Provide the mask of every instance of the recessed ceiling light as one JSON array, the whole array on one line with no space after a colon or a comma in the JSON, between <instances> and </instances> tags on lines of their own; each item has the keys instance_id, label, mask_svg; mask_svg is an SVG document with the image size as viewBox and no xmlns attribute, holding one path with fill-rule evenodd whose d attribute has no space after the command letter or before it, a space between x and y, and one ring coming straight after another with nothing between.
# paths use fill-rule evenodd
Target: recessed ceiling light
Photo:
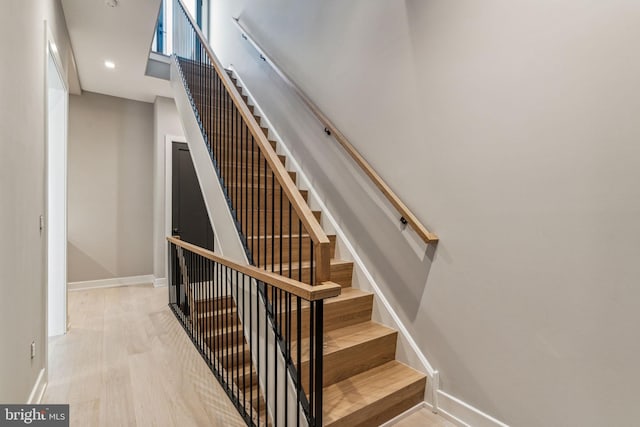
<instances>
[{"instance_id":1,"label":"recessed ceiling light","mask_svg":"<svg viewBox=\"0 0 640 427\"><path fill-rule=\"evenodd\" d=\"M109 68L110 69L114 69L115 67L115 63L111 61L107 60L104 63L105 67Z\"/></svg>"}]
</instances>

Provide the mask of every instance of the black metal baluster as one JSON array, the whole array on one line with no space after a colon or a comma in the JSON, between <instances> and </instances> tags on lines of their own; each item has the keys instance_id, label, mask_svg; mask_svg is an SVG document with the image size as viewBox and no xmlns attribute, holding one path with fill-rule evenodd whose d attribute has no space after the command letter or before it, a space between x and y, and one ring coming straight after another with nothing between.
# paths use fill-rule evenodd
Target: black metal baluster
<instances>
[{"instance_id":1,"label":"black metal baluster","mask_svg":"<svg viewBox=\"0 0 640 427\"><path fill-rule=\"evenodd\" d=\"M257 283L258 287L256 293L256 308L257 312L256 319L256 330L259 336L260 332L260 301L259 297L261 285L260 281ZM258 336L257 341L257 367L258 379L260 378L260 340ZM259 391L260 389L258 380L258 386L257 390L258 395L256 401L257 399L257 407L256 411L257 413L258 427L260 424L260 395Z\"/></svg>"},{"instance_id":2,"label":"black metal baluster","mask_svg":"<svg viewBox=\"0 0 640 427\"><path fill-rule=\"evenodd\" d=\"M253 279L249 277L249 323L250 321L249 330L250 331L249 338L249 351L251 360L253 356L253 343L254 339L253 324L253 308L252 289ZM250 376L249 401L251 414L251 418L253 421L253 374ZM256 367L256 372L259 379L259 371Z\"/></svg>"},{"instance_id":3,"label":"black metal baluster","mask_svg":"<svg viewBox=\"0 0 640 427\"><path fill-rule=\"evenodd\" d=\"M232 338L230 330L230 323L228 318L224 315L226 328L225 329L225 337L226 359L227 371L226 369L227 384L230 384L230 371L232 368L232 362L230 359L230 338ZM225 308L224 313L228 313L230 303L229 298L230 298L229 287L229 267L225 267L225 272L224 282L225 288ZM232 372L231 374L231 380L232 378Z\"/></svg>"},{"instance_id":4,"label":"black metal baluster","mask_svg":"<svg viewBox=\"0 0 640 427\"><path fill-rule=\"evenodd\" d=\"M224 329L224 319L220 317L219 322L219 327L215 332L215 336L217 344L218 359L219 359L222 367L226 368L225 362L223 356L222 336L221 334ZM217 282L218 293L217 304L217 310L218 314L221 311L223 302L222 283L223 265L218 263Z\"/></svg>"},{"instance_id":5,"label":"black metal baluster","mask_svg":"<svg viewBox=\"0 0 640 427\"><path fill-rule=\"evenodd\" d=\"M246 364L246 340L243 333L242 340L242 354L243 384L242 388L243 392L243 406L246 413L246 374L245 370ZM242 323L243 328L247 327L246 326L246 289L247 288L246 281L246 277L244 273L242 273ZM251 334L251 331L248 333Z\"/></svg>"},{"instance_id":6,"label":"black metal baluster","mask_svg":"<svg viewBox=\"0 0 640 427\"><path fill-rule=\"evenodd\" d=\"M280 261L279 270L279 274L283 276L283 215L282 211L283 207L283 188L280 184L279 205L279 239L280 243L279 248L279 257Z\"/></svg>"},{"instance_id":7,"label":"black metal baluster","mask_svg":"<svg viewBox=\"0 0 640 427\"><path fill-rule=\"evenodd\" d=\"M256 235L257 241L257 265L261 266L262 257L260 240L261 236L261 212L262 212L260 203L261 187L261 181L260 177L261 171L260 152L258 152L258 174L257 178L258 183L256 197L257 195L257 211L258 209L257 218L257 237Z\"/></svg>"},{"instance_id":8,"label":"black metal baluster","mask_svg":"<svg viewBox=\"0 0 640 427\"><path fill-rule=\"evenodd\" d=\"M251 250L252 264L256 266L256 262L255 243L256 234L254 229L256 224L255 223L256 217L255 219L254 195L255 173L254 167L255 161L255 143L254 138L252 133L251 138L251 148L252 146L251 155L251 218L251 234L252 238L251 245Z\"/></svg>"},{"instance_id":9,"label":"black metal baluster","mask_svg":"<svg viewBox=\"0 0 640 427\"><path fill-rule=\"evenodd\" d=\"M275 234L274 230L275 222L274 220L275 216L275 175L272 170L271 175L271 272L275 272ZM282 242L279 242L280 247Z\"/></svg>"},{"instance_id":10,"label":"black metal baluster","mask_svg":"<svg viewBox=\"0 0 640 427\"><path fill-rule=\"evenodd\" d=\"M313 241L310 236L308 239L309 240L310 256L310 262L309 283L310 285L314 285L314 261L313 263L314 257L314 245Z\"/></svg>"},{"instance_id":11,"label":"black metal baluster","mask_svg":"<svg viewBox=\"0 0 640 427\"><path fill-rule=\"evenodd\" d=\"M267 196L268 195L267 188L267 163L266 158L263 154L264 176L263 174L264 180L264 207L263 211L264 227L264 255L263 266L262 266L265 270L268 269L268 256L267 243L268 235L267 226L268 228L267 221L267 214L268 216L267 209L268 205Z\"/></svg>"},{"instance_id":12,"label":"black metal baluster","mask_svg":"<svg viewBox=\"0 0 640 427\"><path fill-rule=\"evenodd\" d=\"M319 300L315 302L316 325L315 334L316 345L315 343L316 353L314 357L316 362L315 381L316 390L315 391L315 422L316 426L322 426L323 420L323 349L323 320L324 316L323 311L323 300Z\"/></svg>"},{"instance_id":13,"label":"black metal baluster","mask_svg":"<svg viewBox=\"0 0 640 427\"><path fill-rule=\"evenodd\" d=\"M291 294L287 292L285 296L286 296L286 300L285 307L286 305L285 324L285 332L286 336L285 343L285 355L286 353L285 361L286 361L285 365L286 367L291 359ZM288 376L288 369L285 368L285 397L284 401L285 407L284 411L285 415L285 427L288 426Z\"/></svg>"},{"instance_id":14,"label":"black metal baluster","mask_svg":"<svg viewBox=\"0 0 640 427\"><path fill-rule=\"evenodd\" d=\"M315 321L314 312L315 302L311 300L309 310L309 343L310 347L309 354L309 370L308 368L309 381L308 383L309 387L308 391L309 397L309 403L310 407L309 414L312 416L315 410L314 406L315 402L314 393L315 395L314 380L314 355L315 357L314 346L315 342L314 337L314 319Z\"/></svg>"},{"instance_id":15,"label":"black metal baluster","mask_svg":"<svg viewBox=\"0 0 640 427\"><path fill-rule=\"evenodd\" d=\"M292 266L291 267L292 251L292 206L291 201L289 201L288 206L288 220L289 224L288 243L288 277L291 278L293 277Z\"/></svg>"},{"instance_id":16,"label":"black metal baluster","mask_svg":"<svg viewBox=\"0 0 640 427\"><path fill-rule=\"evenodd\" d=\"M193 291L194 269L194 265L193 254L190 252L188 252L189 260L189 266L188 270L189 278L189 282L187 286L192 288L186 290L191 293L193 297ZM194 307L190 304L194 301L189 301L189 314L191 322L190 321L191 329L191 336L193 337L195 336L194 319Z\"/></svg>"},{"instance_id":17,"label":"black metal baluster","mask_svg":"<svg viewBox=\"0 0 640 427\"><path fill-rule=\"evenodd\" d=\"M248 186L248 155L247 130L246 124L244 124L242 130L242 135L243 145L245 149L244 154L244 159L243 163L244 171L244 179L243 188L244 192L243 194L244 198L242 215L243 213L243 230L245 242L244 241L245 245L248 249L248 240L247 242L248 233L247 212L248 206L247 202Z\"/></svg>"},{"instance_id":18,"label":"black metal baluster","mask_svg":"<svg viewBox=\"0 0 640 427\"><path fill-rule=\"evenodd\" d=\"M302 274L302 270L303 248L302 226L302 222L299 218L298 249L298 271L299 269L298 277L298 281L302 282L303 281Z\"/></svg>"},{"instance_id":19,"label":"black metal baluster","mask_svg":"<svg viewBox=\"0 0 640 427\"><path fill-rule=\"evenodd\" d=\"M220 147L221 143L220 139L221 131L220 126L221 114L220 101L221 103L220 90L220 82L216 72L216 75L214 76L215 82L215 88L216 88L214 96L215 106L215 126L214 137L215 141L214 145L215 147L215 155L217 167L217 172L220 178L222 175L221 151Z\"/></svg>"},{"instance_id":20,"label":"black metal baluster","mask_svg":"<svg viewBox=\"0 0 640 427\"><path fill-rule=\"evenodd\" d=\"M212 290L211 286L212 282L211 277L211 269L213 261L208 260L207 265L207 298L206 303L207 311L209 314L207 325L207 335L208 359L210 364L213 365L213 361L211 347L211 333L213 329L214 313L211 306Z\"/></svg>"},{"instance_id":21,"label":"black metal baluster","mask_svg":"<svg viewBox=\"0 0 640 427\"><path fill-rule=\"evenodd\" d=\"M197 328L198 338L201 352L203 353L204 346L203 342L204 340L203 331L201 327L200 311L198 308L199 302L202 297L202 280L203 256L197 256L197 281L196 290L194 301L194 308L196 309L194 315Z\"/></svg>"},{"instance_id":22,"label":"black metal baluster","mask_svg":"<svg viewBox=\"0 0 640 427\"><path fill-rule=\"evenodd\" d=\"M235 290L236 288L235 297L235 305L236 311L235 316L231 314L232 318L236 320L234 322L236 329L235 335L236 335L235 357L236 361L236 382L238 390L240 389L240 380L239 382L240 374L239 356L240 342L241 336L238 334L241 330L239 323L237 320L239 315L239 304L240 300L239 291L239 285L238 281L239 275L236 270L235 279ZM244 377L243 380L244 383Z\"/></svg>"},{"instance_id":23,"label":"black metal baluster","mask_svg":"<svg viewBox=\"0 0 640 427\"><path fill-rule=\"evenodd\" d=\"M265 358L265 399L265 427L268 423L268 408L269 386L269 363L268 350L269 336L268 327L269 323L268 316L268 288L266 284L264 286L265 316L264 320L265 344L264 348ZM265 226L266 229L266 223Z\"/></svg>"},{"instance_id":24,"label":"black metal baluster","mask_svg":"<svg viewBox=\"0 0 640 427\"><path fill-rule=\"evenodd\" d=\"M234 159L235 167L233 173L233 179L235 184L234 195L234 210L238 211L237 210L238 202L238 184L237 180L238 174L238 138L237 128L238 124L238 111L236 106L232 103L234 110L233 118L234 148ZM237 213L236 218L237 220Z\"/></svg>"},{"instance_id":25,"label":"black metal baluster","mask_svg":"<svg viewBox=\"0 0 640 427\"><path fill-rule=\"evenodd\" d=\"M272 296L274 312L274 323L275 329L274 338L274 352L273 356L274 364L274 399L273 397L274 405L274 425L278 425L278 365L277 360L278 344L279 336L280 338L279 329L280 325L278 321L279 311L278 313L279 305L279 295L278 290L274 287L272 287Z\"/></svg>"},{"instance_id":26,"label":"black metal baluster","mask_svg":"<svg viewBox=\"0 0 640 427\"><path fill-rule=\"evenodd\" d=\"M296 356L297 362L296 366L297 368L296 372L297 378L296 386L297 396L297 402L298 402L296 411L297 415L297 426L300 427L300 407L302 387L301 374L302 365L301 364L301 340L302 318L302 307L301 298L298 296L296 296L296 311L297 324L296 333L297 340L296 342L297 346L296 350L297 352Z\"/></svg>"}]
</instances>

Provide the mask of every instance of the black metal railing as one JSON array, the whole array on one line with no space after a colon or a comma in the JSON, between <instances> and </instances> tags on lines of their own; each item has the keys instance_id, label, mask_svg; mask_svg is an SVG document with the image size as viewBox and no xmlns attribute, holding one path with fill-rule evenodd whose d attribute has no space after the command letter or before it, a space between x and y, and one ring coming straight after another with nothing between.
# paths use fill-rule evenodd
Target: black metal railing
<instances>
[{"instance_id":1,"label":"black metal railing","mask_svg":"<svg viewBox=\"0 0 640 427\"><path fill-rule=\"evenodd\" d=\"M247 106L229 77L221 67L193 20L179 0L174 2L174 28L173 47L177 65L231 211L248 259L252 265L310 284L320 283L329 280L329 241L305 201L307 194L297 189L290 175L283 167L284 157L276 154L273 143L269 141L253 116L251 107Z\"/></svg>"},{"instance_id":2,"label":"black metal railing","mask_svg":"<svg viewBox=\"0 0 640 427\"><path fill-rule=\"evenodd\" d=\"M323 342L323 299L340 294L340 285L330 284L311 286L250 266L242 266L197 246L184 242L177 238L169 238L169 304L200 353L248 425L253 426L298 426L305 421L311 426L322 426Z\"/></svg>"}]
</instances>

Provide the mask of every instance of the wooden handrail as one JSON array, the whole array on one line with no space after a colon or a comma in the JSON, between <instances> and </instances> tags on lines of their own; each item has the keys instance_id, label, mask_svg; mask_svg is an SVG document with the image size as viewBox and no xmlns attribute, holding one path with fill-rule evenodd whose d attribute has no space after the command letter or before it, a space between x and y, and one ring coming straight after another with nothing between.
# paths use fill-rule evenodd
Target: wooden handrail
<instances>
[{"instance_id":1,"label":"wooden handrail","mask_svg":"<svg viewBox=\"0 0 640 427\"><path fill-rule=\"evenodd\" d=\"M308 301L314 301L334 297L341 294L341 285L331 282L326 282L315 285L310 285L249 265L242 265L208 250L181 240L175 237L167 237L167 240L175 245L244 274L269 285L277 288Z\"/></svg>"},{"instance_id":2,"label":"wooden handrail","mask_svg":"<svg viewBox=\"0 0 640 427\"><path fill-rule=\"evenodd\" d=\"M435 244L439 240L438 236L428 230L399 198L348 140L315 104L311 100L305 93L265 52L246 29L241 25L238 18L232 18L235 23L242 33L245 39L249 41L260 54L260 58L269 64L291 89L292 88L325 127L325 132L333 136L385 196L401 215L400 221L404 224L410 225L426 244Z\"/></svg>"},{"instance_id":3,"label":"wooden handrail","mask_svg":"<svg viewBox=\"0 0 640 427\"><path fill-rule=\"evenodd\" d=\"M314 252L316 259L316 266L315 279L319 283L329 280L330 270L330 243L329 239L310 209L291 177L280 161L277 154L262 131L260 126L242 98L237 89L207 42L201 30L194 20L181 0L176 0L179 2L197 35L217 74L221 80L261 151L287 197L312 240L314 244Z\"/></svg>"}]
</instances>

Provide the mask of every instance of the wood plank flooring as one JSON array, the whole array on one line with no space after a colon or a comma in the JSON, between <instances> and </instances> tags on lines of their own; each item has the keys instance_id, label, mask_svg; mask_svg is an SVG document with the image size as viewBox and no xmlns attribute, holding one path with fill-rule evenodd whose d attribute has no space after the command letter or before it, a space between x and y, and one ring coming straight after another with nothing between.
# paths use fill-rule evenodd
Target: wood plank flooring
<instances>
[{"instance_id":1,"label":"wood plank flooring","mask_svg":"<svg viewBox=\"0 0 640 427\"><path fill-rule=\"evenodd\" d=\"M399 421L393 424L393 427L415 427L419 426L424 427L456 427L456 424L450 422L439 415L432 413L429 409L423 408L415 412Z\"/></svg>"},{"instance_id":2,"label":"wood plank flooring","mask_svg":"<svg viewBox=\"0 0 640 427\"><path fill-rule=\"evenodd\" d=\"M145 285L69 292L70 331L67 335L50 339L49 345L49 383L42 403L70 403L70 426L226 426L246 426L243 421L167 306L167 289Z\"/></svg>"}]
</instances>

